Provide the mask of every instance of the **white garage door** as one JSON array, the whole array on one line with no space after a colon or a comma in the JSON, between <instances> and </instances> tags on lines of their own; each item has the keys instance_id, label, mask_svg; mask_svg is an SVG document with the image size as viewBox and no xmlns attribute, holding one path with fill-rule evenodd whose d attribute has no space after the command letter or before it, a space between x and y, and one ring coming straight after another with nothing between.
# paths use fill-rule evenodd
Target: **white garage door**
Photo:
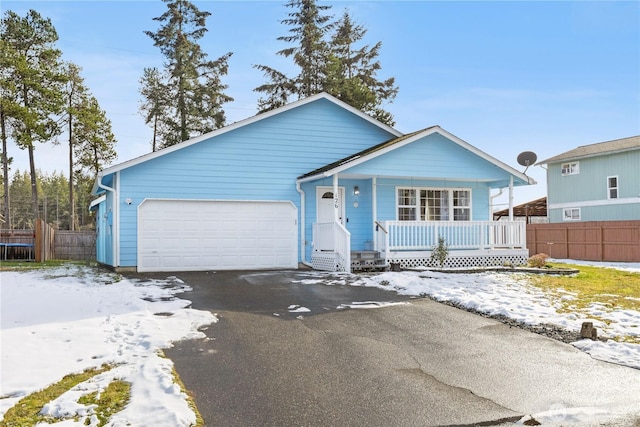
<instances>
[{"instance_id":1,"label":"white garage door","mask_svg":"<svg viewBox=\"0 0 640 427\"><path fill-rule=\"evenodd\" d=\"M147 200L138 207L138 271L144 272L157 271L184 271L289 268L297 268L297 208L290 202L250 201Z\"/></svg>"}]
</instances>

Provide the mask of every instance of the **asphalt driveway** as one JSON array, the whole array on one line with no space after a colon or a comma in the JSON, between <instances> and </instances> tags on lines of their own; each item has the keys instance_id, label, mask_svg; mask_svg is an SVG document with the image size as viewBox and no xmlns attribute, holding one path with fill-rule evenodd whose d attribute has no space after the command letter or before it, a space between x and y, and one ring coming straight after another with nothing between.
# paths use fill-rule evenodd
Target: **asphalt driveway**
<instances>
[{"instance_id":1,"label":"asphalt driveway","mask_svg":"<svg viewBox=\"0 0 640 427\"><path fill-rule=\"evenodd\" d=\"M288 272L257 272L175 273L194 289L182 296L193 301L193 308L212 310L221 320L206 330L207 340L180 342L167 352L188 389L193 391L196 403L208 426L364 426L493 425L512 422L528 414L556 410L556 421L569 421L576 408L594 408L593 425L603 425L598 417L628 412L640 402L640 371L594 360L571 346L457 309L425 299L411 299L377 289L332 284L334 277L315 272L292 271ZM377 309L337 309L340 305L364 301L399 302L408 303ZM627 415L610 425L638 425L639 419ZM290 311L290 306L306 307L310 312Z\"/></svg>"}]
</instances>

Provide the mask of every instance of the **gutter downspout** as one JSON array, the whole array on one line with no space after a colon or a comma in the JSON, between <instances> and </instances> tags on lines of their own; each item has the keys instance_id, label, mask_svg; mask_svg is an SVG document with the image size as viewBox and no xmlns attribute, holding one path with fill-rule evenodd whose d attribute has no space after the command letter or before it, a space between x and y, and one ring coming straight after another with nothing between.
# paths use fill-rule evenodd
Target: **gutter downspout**
<instances>
[{"instance_id":1,"label":"gutter downspout","mask_svg":"<svg viewBox=\"0 0 640 427\"><path fill-rule=\"evenodd\" d=\"M513 222L513 200L514 196L513 194L514 186L513 175L510 176L509 189L509 221Z\"/></svg>"},{"instance_id":2,"label":"gutter downspout","mask_svg":"<svg viewBox=\"0 0 640 427\"><path fill-rule=\"evenodd\" d=\"M493 200L498 197L502 195L504 191L504 188L500 188L498 193L494 195L489 195L490 199L490 211L491 219L493 222L493 206L494 208Z\"/></svg>"},{"instance_id":3,"label":"gutter downspout","mask_svg":"<svg viewBox=\"0 0 640 427\"><path fill-rule=\"evenodd\" d=\"M296 189L300 196L301 215L300 216L300 241L301 263L309 267L312 267L311 263L306 260L306 236L305 231L306 225L305 221L306 209L306 195L304 191L301 187L301 183L298 181L296 181Z\"/></svg>"},{"instance_id":4,"label":"gutter downspout","mask_svg":"<svg viewBox=\"0 0 640 427\"><path fill-rule=\"evenodd\" d=\"M113 220L114 224L112 248L112 255L114 267L119 267L119 261L117 256L118 252L119 240L119 204L117 198L117 193L115 189L107 186L101 182L103 177L104 176L100 175L97 181L98 187L107 191L113 193L113 203L112 205L114 210L113 214L114 218Z\"/></svg>"}]
</instances>

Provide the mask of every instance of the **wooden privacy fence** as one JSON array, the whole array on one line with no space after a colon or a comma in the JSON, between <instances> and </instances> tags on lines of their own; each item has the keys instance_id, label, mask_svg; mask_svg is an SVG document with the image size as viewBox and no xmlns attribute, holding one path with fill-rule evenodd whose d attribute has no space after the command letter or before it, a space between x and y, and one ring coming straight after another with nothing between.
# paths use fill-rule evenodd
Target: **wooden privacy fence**
<instances>
[{"instance_id":1,"label":"wooden privacy fence","mask_svg":"<svg viewBox=\"0 0 640 427\"><path fill-rule=\"evenodd\" d=\"M55 259L68 260L76 260L91 261L96 259L96 231L76 231L58 230L55 232L54 245L54 249Z\"/></svg>"},{"instance_id":2,"label":"wooden privacy fence","mask_svg":"<svg viewBox=\"0 0 640 427\"><path fill-rule=\"evenodd\" d=\"M88 261L95 260L96 231L78 231L56 230L42 220L37 220L35 230L0 230L0 260L33 260L40 262L56 259L61 260L75 260Z\"/></svg>"},{"instance_id":3,"label":"wooden privacy fence","mask_svg":"<svg viewBox=\"0 0 640 427\"><path fill-rule=\"evenodd\" d=\"M640 220L632 221L602 221L567 223L527 224L527 245L530 255L545 253L553 258L562 259L571 259L593 261L628 262L640 262Z\"/></svg>"}]
</instances>

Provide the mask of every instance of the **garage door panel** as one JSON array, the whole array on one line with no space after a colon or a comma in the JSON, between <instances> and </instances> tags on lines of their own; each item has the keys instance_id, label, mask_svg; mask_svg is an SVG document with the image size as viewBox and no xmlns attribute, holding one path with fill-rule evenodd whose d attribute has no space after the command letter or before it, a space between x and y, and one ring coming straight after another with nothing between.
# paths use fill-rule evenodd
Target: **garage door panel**
<instances>
[{"instance_id":1,"label":"garage door panel","mask_svg":"<svg viewBox=\"0 0 640 427\"><path fill-rule=\"evenodd\" d=\"M297 268L297 209L289 202L272 202L268 201L252 202L175 200L145 200L138 209L138 271L178 271L222 269Z\"/></svg>"}]
</instances>

